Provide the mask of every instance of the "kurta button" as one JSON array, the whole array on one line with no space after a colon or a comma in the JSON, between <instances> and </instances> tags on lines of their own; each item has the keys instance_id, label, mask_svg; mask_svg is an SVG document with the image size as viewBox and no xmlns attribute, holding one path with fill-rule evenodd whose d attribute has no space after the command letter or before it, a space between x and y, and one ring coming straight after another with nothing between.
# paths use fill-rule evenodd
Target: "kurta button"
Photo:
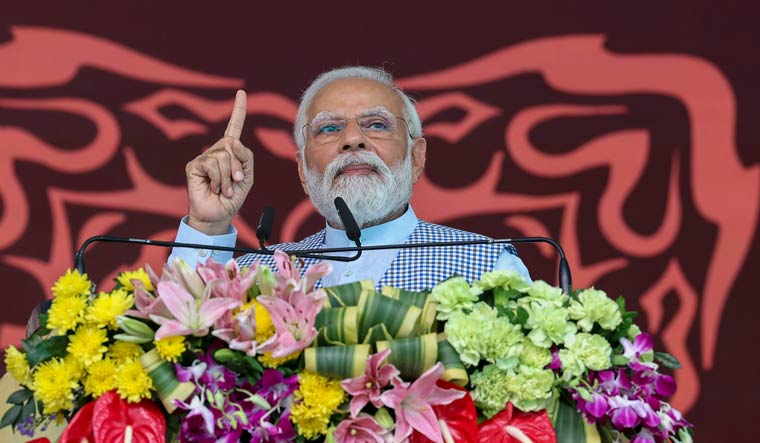
<instances>
[{"instance_id":1,"label":"kurta button","mask_svg":"<svg viewBox=\"0 0 760 443\"><path fill-rule=\"evenodd\" d=\"M206 257L208 255L208 251L204 249L202 249L198 251L198 252L201 257Z\"/></svg>"},{"instance_id":2,"label":"kurta button","mask_svg":"<svg viewBox=\"0 0 760 443\"><path fill-rule=\"evenodd\" d=\"M353 271L349 270L344 273L344 276L349 277L352 275L353 275Z\"/></svg>"}]
</instances>

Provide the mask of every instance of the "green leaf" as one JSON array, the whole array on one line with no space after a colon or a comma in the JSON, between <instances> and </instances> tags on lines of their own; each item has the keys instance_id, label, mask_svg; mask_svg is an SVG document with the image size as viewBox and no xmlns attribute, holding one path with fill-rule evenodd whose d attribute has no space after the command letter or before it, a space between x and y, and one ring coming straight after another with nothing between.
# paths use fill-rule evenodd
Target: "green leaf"
<instances>
[{"instance_id":1,"label":"green leaf","mask_svg":"<svg viewBox=\"0 0 760 443\"><path fill-rule=\"evenodd\" d=\"M526 323L529 317L529 314L526 309L525 309L521 306L519 306L516 311L516 324L518 324L522 326Z\"/></svg>"},{"instance_id":2,"label":"green leaf","mask_svg":"<svg viewBox=\"0 0 760 443\"><path fill-rule=\"evenodd\" d=\"M25 339L22 339L21 344L22 342L22 348L24 352L29 353L36 345L42 341L41 335L35 333Z\"/></svg>"},{"instance_id":3,"label":"green leaf","mask_svg":"<svg viewBox=\"0 0 760 443\"><path fill-rule=\"evenodd\" d=\"M22 411L22 405L14 405L5 413L0 421L0 428L2 428L13 424L17 422L17 420L20 416Z\"/></svg>"},{"instance_id":4,"label":"green leaf","mask_svg":"<svg viewBox=\"0 0 760 443\"><path fill-rule=\"evenodd\" d=\"M69 342L68 336L55 336L39 342L34 345L31 349L27 351L27 359L31 366L33 366L41 362L57 357L64 357L67 353L66 348Z\"/></svg>"},{"instance_id":5,"label":"green leaf","mask_svg":"<svg viewBox=\"0 0 760 443\"><path fill-rule=\"evenodd\" d=\"M32 397L33 393L31 390L24 388L14 392L8 397L7 402L13 404L22 404Z\"/></svg>"},{"instance_id":6,"label":"green leaf","mask_svg":"<svg viewBox=\"0 0 760 443\"><path fill-rule=\"evenodd\" d=\"M677 358L668 353L662 352L654 352L654 358L661 363L667 368L672 369L680 369L682 366Z\"/></svg>"},{"instance_id":7,"label":"green leaf","mask_svg":"<svg viewBox=\"0 0 760 443\"><path fill-rule=\"evenodd\" d=\"M33 417L35 413L35 403L33 399L31 399L23 406L22 411L20 417L22 419L26 419L26 418L31 416Z\"/></svg>"}]
</instances>

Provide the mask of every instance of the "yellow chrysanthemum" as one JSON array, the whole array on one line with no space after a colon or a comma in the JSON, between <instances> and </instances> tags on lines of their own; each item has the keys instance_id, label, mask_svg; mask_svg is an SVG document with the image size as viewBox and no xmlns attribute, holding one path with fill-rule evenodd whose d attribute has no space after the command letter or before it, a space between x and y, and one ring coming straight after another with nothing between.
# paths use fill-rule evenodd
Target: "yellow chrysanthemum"
<instances>
[{"instance_id":1,"label":"yellow chrysanthemum","mask_svg":"<svg viewBox=\"0 0 760 443\"><path fill-rule=\"evenodd\" d=\"M18 383L23 386L27 386L31 383L30 368L29 364L26 358L26 354L20 351L11 344L6 350L4 359L7 370Z\"/></svg>"},{"instance_id":2,"label":"yellow chrysanthemum","mask_svg":"<svg viewBox=\"0 0 760 443\"><path fill-rule=\"evenodd\" d=\"M84 362L76 355L68 353L63 359L64 368L67 372L67 376L78 383L85 377L86 373L86 367Z\"/></svg>"},{"instance_id":3,"label":"yellow chrysanthemum","mask_svg":"<svg viewBox=\"0 0 760 443\"><path fill-rule=\"evenodd\" d=\"M55 413L73 408L74 390L78 387L78 383L72 379L64 361L60 359L53 359L39 365L35 368L33 378L33 388L35 392L35 398L43 402L43 413L47 415Z\"/></svg>"},{"instance_id":4,"label":"yellow chrysanthemum","mask_svg":"<svg viewBox=\"0 0 760 443\"><path fill-rule=\"evenodd\" d=\"M272 357L272 353L268 352L258 356L258 360L264 367L271 368L276 368L280 366L286 362L297 359L301 355L301 351L299 351L284 357L276 358Z\"/></svg>"},{"instance_id":5,"label":"yellow chrysanthemum","mask_svg":"<svg viewBox=\"0 0 760 443\"><path fill-rule=\"evenodd\" d=\"M339 381L314 373L304 372L299 375L299 387L295 392L297 401L291 410L291 419L298 427L298 433L308 439L312 439L325 434L327 431L331 416L346 399L346 394Z\"/></svg>"},{"instance_id":6,"label":"yellow chrysanthemum","mask_svg":"<svg viewBox=\"0 0 760 443\"><path fill-rule=\"evenodd\" d=\"M67 331L75 329L78 325L84 321L84 314L87 307L87 296L83 295L75 295L53 299L51 306L48 312L47 328L56 329L59 335L64 335Z\"/></svg>"},{"instance_id":7,"label":"yellow chrysanthemum","mask_svg":"<svg viewBox=\"0 0 760 443\"><path fill-rule=\"evenodd\" d=\"M148 291L152 291L153 289L151 281L149 276L146 271L142 268L132 271L127 271L123 272L118 275L117 280L127 291L134 292L134 286L131 281L134 279L140 280L145 286Z\"/></svg>"},{"instance_id":8,"label":"yellow chrysanthemum","mask_svg":"<svg viewBox=\"0 0 760 443\"><path fill-rule=\"evenodd\" d=\"M112 359L118 364L138 358L145 353L138 344L130 342L118 341L118 340L109 346L107 356Z\"/></svg>"},{"instance_id":9,"label":"yellow chrysanthemum","mask_svg":"<svg viewBox=\"0 0 760 443\"><path fill-rule=\"evenodd\" d=\"M88 278L87 274L80 274L78 270L69 270L57 280L51 289L53 295L57 298L62 298L74 296L89 295L91 289L92 283Z\"/></svg>"},{"instance_id":10,"label":"yellow chrysanthemum","mask_svg":"<svg viewBox=\"0 0 760 443\"><path fill-rule=\"evenodd\" d=\"M116 317L125 313L125 311L132 307L134 303L134 296L123 289L111 291L110 294L102 292L91 303L87 310L85 317L87 321L100 327L108 327L112 330L117 329Z\"/></svg>"},{"instance_id":11,"label":"yellow chrysanthemum","mask_svg":"<svg viewBox=\"0 0 760 443\"><path fill-rule=\"evenodd\" d=\"M151 397L150 391L153 387L152 380L138 360L130 360L121 365L117 370L116 379L117 391L121 397L131 403L139 402L143 398Z\"/></svg>"},{"instance_id":12,"label":"yellow chrysanthemum","mask_svg":"<svg viewBox=\"0 0 760 443\"><path fill-rule=\"evenodd\" d=\"M106 392L116 388L117 364L111 359L107 358L94 363L89 367L88 372L83 384L86 394L91 395L95 398L97 398Z\"/></svg>"},{"instance_id":13,"label":"yellow chrysanthemum","mask_svg":"<svg viewBox=\"0 0 760 443\"><path fill-rule=\"evenodd\" d=\"M185 340L184 336L172 336L160 340L154 341L155 347L156 350L162 359L171 362L176 362L179 356L180 356L185 352L186 348Z\"/></svg>"},{"instance_id":14,"label":"yellow chrysanthemum","mask_svg":"<svg viewBox=\"0 0 760 443\"><path fill-rule=\"evenodd\" d=\"M108 349L104 344L108 340L106 330L93 325L81 325L69 339L69 343L66 350L86 366L88 366L94 362L102 359L103 355Z\"/></svg>"}]
</instances>

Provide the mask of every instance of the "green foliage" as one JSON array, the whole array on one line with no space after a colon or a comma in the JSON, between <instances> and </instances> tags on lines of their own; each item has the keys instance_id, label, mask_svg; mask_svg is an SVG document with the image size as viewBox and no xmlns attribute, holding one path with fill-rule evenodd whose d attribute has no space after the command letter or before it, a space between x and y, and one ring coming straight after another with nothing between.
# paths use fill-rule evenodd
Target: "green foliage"
<instances>
[{"instance_id":1,"label":"green foliage","mask_svg":"<svg viewBox=\"0 0 760 443\"><path fill-rule=\"evenodd\" d=\"M678 359L672 355L668 353L662 352L654 352L654 358L664 366L670 369L679 369L682 367Z\"/></svg>"}]
</instances>

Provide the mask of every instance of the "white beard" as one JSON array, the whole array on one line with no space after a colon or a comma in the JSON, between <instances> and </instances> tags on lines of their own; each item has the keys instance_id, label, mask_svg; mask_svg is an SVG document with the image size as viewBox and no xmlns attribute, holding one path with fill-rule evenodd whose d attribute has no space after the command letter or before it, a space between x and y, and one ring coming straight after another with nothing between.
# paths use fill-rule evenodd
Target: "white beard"
<instances>
[{"instance_id":1,"label":"white beard","mask_svg":"<svg viewBox=\"0 0 760 443\"><path fill-rule=\"evenodd\" d=\"M334 204L335 197L342 197L361 228L372 226L387 219L393 213L401 211L411 198L413 181L412 174L411 151L408 152L403 162L390 168L375 153L368 151L354 151L340 155L328 165L322 176L309 169L304 158L303 167L307 189L312 202L320 214L326 218L330 225L339 228L344 228ZM343 175L336 177L341 170L353 164L363 164L372 166L377 172L363 175Z\"/></svg>"}]
</instances>

